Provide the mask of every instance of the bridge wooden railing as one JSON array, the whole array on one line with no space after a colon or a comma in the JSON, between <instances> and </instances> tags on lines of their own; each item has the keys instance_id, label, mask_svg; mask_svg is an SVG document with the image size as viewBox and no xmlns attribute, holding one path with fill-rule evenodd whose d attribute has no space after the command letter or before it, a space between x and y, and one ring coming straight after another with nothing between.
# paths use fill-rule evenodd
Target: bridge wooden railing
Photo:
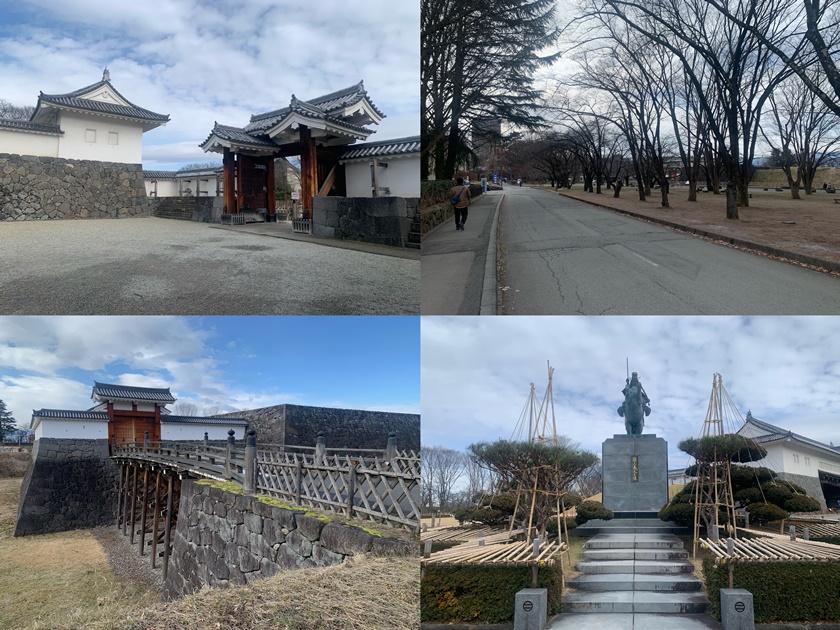
<instances>
[{"instance_id":1,"label":"bridge wooden railing","mask_svg":"<svg viewBox=\"0 0 840 630\"><path fill-rule=\"evenodd\" d=\"M419 532L420 520L420 459L418 453L397 450L395 433L390 434L386 450L358 449L327 449L322 433L315 447L264 445L257 449L254 429L248 432L244 447L237 446L231 429L225 446L203 442L184 442L148 441L112 445L112 458L163 464L183 472L214 479L236 481L246 493L265 493L295 505L313 507L355 518L377 521Z\"/></svg>"}]
</instances>

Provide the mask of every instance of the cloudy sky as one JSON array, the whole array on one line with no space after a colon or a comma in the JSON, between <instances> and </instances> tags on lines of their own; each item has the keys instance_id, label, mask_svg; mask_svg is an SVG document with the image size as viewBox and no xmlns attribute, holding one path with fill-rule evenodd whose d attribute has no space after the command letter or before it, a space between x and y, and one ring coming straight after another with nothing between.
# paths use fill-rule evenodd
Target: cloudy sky
<instances>
[{"instance_id":1,"label":"cloudy sky","mask_svg":"<svg viewBox=\"0 0 840 630\"><path fill-rule=\"evenodd\" d=\"M131 317L0 317L0 397L13 413L19 426L29 426L33 408L86 409L93 404L90 398L93 381L170 388L179 402L194 403L201 413L214 406L230 412L285 403L412 413L419 413L419 317L211 317L205 318Z\"/></svg>"},{"instance_id":2,"label":"cloudy sky","mask_svg":"<svg viewBox=\"0 0 840 630\"><path fill-rule=\"evenodd\" d=\"M217 160L216 154L205 154L196 146L207 137L215 122L237 126L246 125L251 114L287 106L293 93L305 100L364 81L370 98L387 115L370 140L387 139L419 134L419 1L360 0L250 0L246 2L195 0L146 0L142 2L103 0L3 0L0 15L0 97L16 105L36 105L38 93L65 93L99 81L107 65L113 86L136 105L170 116L171 122L144 135L143 166L148 169L176 168L185 163Z\"/></svg>"},{"instance_id":3,"label":"cloudy sky","mask_svg":"<svg viewBox=\"0 0 840 630\"><path fill-rule=\"evenodd\" d=\"M669 441L669 468L681 467L688 458L675 447L681 439L699 435L705 418L714 375L717 371L743 417L749 409L756 418L821 441L840 443L840 318L628 317L549 317L441 318L423 317L421 327L422 444L440 445L462 450L472 442L511 439L533 381L541 400L547 381L546 360L555 368L553 388L558 431L600 455L602 441L624 431L623 419L617 415L626 376L625 362L628 357L631 371L637 371L651 400L652 413L646 420L644 433L655 433Z\"/></svg>"}]
</instances>

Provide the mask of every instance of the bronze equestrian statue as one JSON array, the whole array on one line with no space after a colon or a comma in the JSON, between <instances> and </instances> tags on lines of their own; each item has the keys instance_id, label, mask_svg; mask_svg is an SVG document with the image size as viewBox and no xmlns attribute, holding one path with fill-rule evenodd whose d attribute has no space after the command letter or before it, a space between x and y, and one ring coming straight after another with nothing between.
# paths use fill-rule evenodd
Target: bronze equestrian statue
<instances>
[{"instance_id":1,"label":"bronze equestrian statue","mask_svg":"<svg viewBox=\"0 0 840 630\"><path fill-rule=\"evenodd\" d=\"M625 418L625 427L628 435L641 435L644 425L644 417L650 415L651 409L649 405L650 401L642 386L637 373L633 372L631 377L627 379L627 383L625 387L622 391L625 397L624 401L617 411L618 415Z\"/></svg>"}]
</instances>

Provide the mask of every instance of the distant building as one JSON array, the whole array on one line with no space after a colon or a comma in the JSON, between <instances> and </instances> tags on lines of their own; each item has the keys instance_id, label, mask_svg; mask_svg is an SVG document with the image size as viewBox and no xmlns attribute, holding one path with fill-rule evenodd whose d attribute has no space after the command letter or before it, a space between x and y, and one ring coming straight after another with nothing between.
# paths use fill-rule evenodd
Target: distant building
<instances>
[{"instance_id":1,"label":"distant building","mask_svg":"<svg viewBox=\"0 0 840 630\"><path fill-rule=\"evenodd\" d=\"M840 507L840 448L817 441L756 419L748 412L744 425L739 429L738 434L751 438L767 450L767 456L753 465L766 467L775 472L782 478L798 484L804 488L808 495L818 500L825 507Z\"/></svg>"},{"instance_id":2,"label":"distant building","mask_svg":"<svg viewBox=\"0 0 840 630\"><path fill-rule=\"evenodd\" d=\"M40 93L35 111L29 121L0 119L0 153L136 164L142 163L143 133L169 122L169 116L152 112L132 103L116 90L111 83L109 72L106 68L101 81L66 94L48 94Z\"/></svg>"},{"instance_id":3,"label":"distant building","mask_svg":"<svg viewBox=\"0 0 840 630\"><path fill-rule=\"evenodd\" d=\"M153 388L107 384L95 382L90 396L96 404L87 410L70 410L48 409L33 410L30 428L35 431L35 440L44 438L94 440L107 439L109 444L143 442L147 432L151 441L180 441L203 440L206 431L210 440L226 440L230 429L235 431L238 439L243 438L247 420L237 417L220 418L172 415L165 406L176 401L168 388Z\"/></svg>"}]
</instances>

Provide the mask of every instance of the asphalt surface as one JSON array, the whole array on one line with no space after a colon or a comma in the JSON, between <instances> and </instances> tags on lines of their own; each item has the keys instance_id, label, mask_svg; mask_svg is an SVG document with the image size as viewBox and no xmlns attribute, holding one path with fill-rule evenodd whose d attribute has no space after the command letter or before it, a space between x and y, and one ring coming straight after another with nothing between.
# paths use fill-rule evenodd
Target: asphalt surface
<instances>
[{"instance_id":1,"label":"asphalt surface","mask_svg":"<svg viewBox=\"0 0 840 630\"><path fill-rule=\"evenodd\" d=\"M106 315L129 314L154 315L286 315L420 314L420 263L416 260L239 231L215 229L206 224L155 218L0 223L0 314L31 315Z\"/></svg>"},{"instance_id":2,"label":"asphalt surface","mask_svg":"<svg viewBox=\"0 0 840 630\"><path fill-rule=\"evenodd\" d=\"M714 244L537 189L507 187L500 214L501 250L503 258L505 284L499 314L540 315L718 315L731 314L750 315L835 314L840 312L840 278Z\"/></svg>"},{"instance_id":3,"label":"asphalt surface","mask_svg":"<svg viewBox=\"0 0 840 630\"><path fill-rule=\"evenodd\" d=\"M494 266L495 248L491 242L494 213L502 192L495 191L483 194L470 205L464 231L456 231L453 218L438 226L423 238L421 264L421 315L479 315L482 310L482 297L485 293L485 304L489 298L495 303L492 287L484 290L487 267L488 245L490 245L490 268Z\"/></svg>"}]
</instances>

